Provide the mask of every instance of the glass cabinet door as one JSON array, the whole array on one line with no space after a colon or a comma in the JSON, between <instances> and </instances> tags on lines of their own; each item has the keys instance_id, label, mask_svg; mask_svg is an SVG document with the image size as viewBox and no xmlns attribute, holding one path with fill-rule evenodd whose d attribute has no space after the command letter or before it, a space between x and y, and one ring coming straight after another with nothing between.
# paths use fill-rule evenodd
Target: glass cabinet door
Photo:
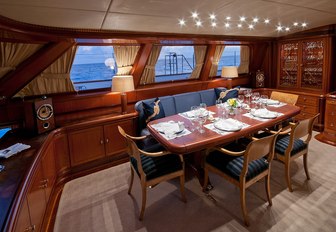
<instances>
[{"instance_id":1,"label":"glass cabinet door","mask_svg":"<svg viewBox=\"0 0 336 232\"><path fill-rule=\"evenodd\" d=\"M315 41L308 41L302 42L302 58L301 81L301 87L304 88L318 89L322 89L323 77L323 68L324 48L323 40L317 40Z\"/></svg>"},{"instance_id":2,"label":"glass cabinet door","mask_svg":"<svg viewBox=\"0 0 336 232\"><path fill-rule=\"evenodd\" d=\"M292 43L286 43L281 45L280 53L280 72L279 85L282 87L296 87L297 85L298 71L298 42L294 42Z\"/></svg>"}]
</instances>

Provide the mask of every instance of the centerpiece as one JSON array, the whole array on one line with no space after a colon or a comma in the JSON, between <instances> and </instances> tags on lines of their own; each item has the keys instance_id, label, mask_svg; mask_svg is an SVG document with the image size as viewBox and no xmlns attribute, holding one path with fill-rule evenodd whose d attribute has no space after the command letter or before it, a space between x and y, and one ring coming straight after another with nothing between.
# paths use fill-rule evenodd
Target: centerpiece
<instances>
[{"instance_id":1,"label":"centerpiece","mask_svg":"<svg viewBox=\"0 0 336 232\"><path fill-rule=\"evenodd\" d=\"M237 99L233 98L231 98L227 100L229 111L229 115L235 115L235 109L237 108L238 104L238 103Z\"/></svg>"}]
</instances>

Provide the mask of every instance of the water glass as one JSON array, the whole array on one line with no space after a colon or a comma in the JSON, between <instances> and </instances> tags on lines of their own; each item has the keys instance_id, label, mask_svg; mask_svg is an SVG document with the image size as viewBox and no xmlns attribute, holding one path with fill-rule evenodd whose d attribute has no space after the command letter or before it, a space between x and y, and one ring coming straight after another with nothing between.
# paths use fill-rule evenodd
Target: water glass
<instances>
[{"instance_id":1,"label":"water glass","mask_svg":"<svg viewBox=\"0 0 336 232\"><path fill-rule=\"evenodd\" d=\"M217 99L219 100L216 100L216 104L217 112L219 112L222 104L222 100L221 99Z\"/></svg>"},{"instance_id":2,"label":"water glass","mask_svg":"<svg viewBox=\"0 0 336 232\"><path fill-rule=\"evenodd\" d=\"M199 116L199 124L200 126L199 131L200 133L204 133L205 131L203 127L203 126L206 121L208 117L209 112L208 111L204 111L200 113Z\"/></svg>"},{"instance_id":3,"label":"water glass","mask_svg":"<svg viewBox=\"0 0 336 232\"><path fill-rule=\"evenodd\" d=\"M261 95L260 100L261 98L262 108L267 108L267 102L268 96L266 95Z\"/></svg>"},{"instance_id":4,"label":"water glass","mask_svg":"<svg viewBox=\"0 0 336 232\"><path fill-rule=\"evenodd\" d=\"M193 113L193 117L189 118L189 119L191 123L191 131L199 130L199 125L197 125L198 123L199 112L200 106L191 106L191 112Z\"/></svg>"}]
</instances>

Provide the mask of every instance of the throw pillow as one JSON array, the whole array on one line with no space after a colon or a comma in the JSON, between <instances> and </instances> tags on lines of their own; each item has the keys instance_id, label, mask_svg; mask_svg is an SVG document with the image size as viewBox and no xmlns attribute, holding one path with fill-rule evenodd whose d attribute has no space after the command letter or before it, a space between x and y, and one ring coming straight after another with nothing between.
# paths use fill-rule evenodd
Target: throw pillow
<instances>
[{"instance_id":1,"label":"throw pillow","mask_svg":"<svg viewBox=\"0 0 336 232\"><path fill-rule=\"evenodd\" d=\"M232 89L228 90L224 89L219 89L215 88L215 92L218 100L222 100L222 102L226 102L228 99L233 98L238 98L239 89L237 88Z\"/></svg>"},{"instance_id":2,"label":"throw pillow","mask_svg":"<svg viewBox=\"0 0 336 232\"><path fill-rule=\"evenodd\" d=\"M154 101L149 103L143 102L143 106L144 112L146 119L146 123L150 122L149 121L165 117L164 109L163 108L159 98L156 98Z\"/></svg>"}]
</instances>

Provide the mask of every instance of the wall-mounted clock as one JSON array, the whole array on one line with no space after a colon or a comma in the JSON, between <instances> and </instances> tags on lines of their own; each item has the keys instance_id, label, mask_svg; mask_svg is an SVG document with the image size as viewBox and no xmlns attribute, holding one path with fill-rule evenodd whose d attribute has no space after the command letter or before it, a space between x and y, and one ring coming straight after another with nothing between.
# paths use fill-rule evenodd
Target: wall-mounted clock
<instances>
[{"instance_id":1,"label":"wall-mounted clock","mask_svg":"<svg viewBox=\"0 0 336 232\"><path fill-rule=\"evenodd\" d=\"M259 70L256 72L256 76L255 83L256 88L261 88L265 87L265 79L264 72Z\"/></svg>"},{"instance_id":2,"label":"wall-mounted clock","mask_svg":"<svg viewBox=\"0 0 336 232\"><path fill-rule=\"evenodd\" d=\"M54 112L51 98L44 98L40 99L37 99L30 101L25 102L25 128L32 132L39 134L43 133L44 132L49 131L55 128L54 116Z\"/></svg>"}]
</instances>

